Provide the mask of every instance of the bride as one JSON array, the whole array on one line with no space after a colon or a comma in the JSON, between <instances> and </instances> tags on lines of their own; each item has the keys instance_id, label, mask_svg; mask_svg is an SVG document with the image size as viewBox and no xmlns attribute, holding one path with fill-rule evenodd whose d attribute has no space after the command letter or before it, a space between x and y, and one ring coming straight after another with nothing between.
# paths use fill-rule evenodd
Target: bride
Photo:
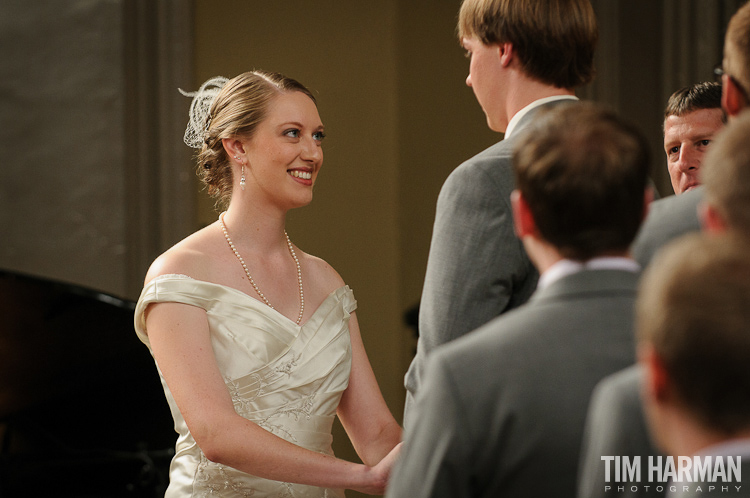
<instances>
[{"instance_id":1,"label":"bride","mask_svg":"<svg viewBox=\"0 0 750 498\"><path fill-rule=\"evenodd\" d=\"M310 204L323 159L322 144L325 134L314 97L302 84L278 74L252 71L231 79L215 78L207 81L193 97L185 142L198 149L199 176L226 209L214 223L184 239L156 259L148 271L135 314L136 332L154 356L178 434L167 497L218 495L224 497L267 496L314 497L343 496L343 488L382 495L400 446L401 430L385 404L366 355L357 321L353 294L334 269L321 259L304 253L292 243L284 228L287 211ZM336 459L331 449L331 426L337 414L364 465Z\"/></svg>"}]
</instances>

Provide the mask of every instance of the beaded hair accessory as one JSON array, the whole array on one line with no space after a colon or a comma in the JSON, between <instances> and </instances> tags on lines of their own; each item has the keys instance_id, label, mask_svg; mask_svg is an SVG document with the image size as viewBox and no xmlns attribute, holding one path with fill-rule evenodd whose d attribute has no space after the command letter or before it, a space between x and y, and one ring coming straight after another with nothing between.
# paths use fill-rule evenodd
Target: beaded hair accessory
<instances>
[{"instance_id":1,"label":"beaded hair accessory","mask_svg":"<svg viewBox=\"0 0 750 498\"><path fill-rule=\"evenodd\" d=\"M182 95L193 98L191 104L189 111L189 121L184 136L184 141L189 147L196 148L201 148L205 141L207 132L211 124L210 108L216 96L229 80L224 77L218 76L210 79L203 83L197 92L186 92L181 89L178 89Z\"/></svg>"}]
</instances>

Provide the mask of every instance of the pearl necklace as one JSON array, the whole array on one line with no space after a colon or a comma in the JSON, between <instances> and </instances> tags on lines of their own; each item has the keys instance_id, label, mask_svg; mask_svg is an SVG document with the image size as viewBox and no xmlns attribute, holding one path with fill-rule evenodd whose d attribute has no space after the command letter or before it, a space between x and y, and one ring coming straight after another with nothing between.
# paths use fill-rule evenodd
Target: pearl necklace
<instances>
[{"instance_id":1,"label":"pearl necklace","mask_svg":"<svg viewBox=\"0 0 750 498\"><path fill-rule=\"evenodd\" d=\"M230 237L227 229L223 221L225 212L220 215L219 220L220 226L222 230L230 248L240 262L242 267L252 286L263 302L272 309L275 309L269 302L254 281L244 260L236 248ZM304 310L304 294L303 289L301 267L291 242L287 233L284 230L288 248L296 266L298 284L299 288L300 304L300 309L296 323L298 326L301 322Z\"/></svg>"}]
</instances>

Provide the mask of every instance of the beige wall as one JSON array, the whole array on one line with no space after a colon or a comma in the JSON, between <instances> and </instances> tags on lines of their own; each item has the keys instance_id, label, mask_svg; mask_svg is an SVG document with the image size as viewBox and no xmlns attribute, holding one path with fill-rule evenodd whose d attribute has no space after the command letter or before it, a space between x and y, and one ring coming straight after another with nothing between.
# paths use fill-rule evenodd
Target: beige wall
<instances>
[{"instance_id":1,"label":"beige wall","mask_svg":"<svg viewBox=\"0 0 750 498\"><path fill-rule=\"evenodd\" d=\"M400 281L405 305L416 304L421 293L437 198L439 190L448 174L462 162L499 140L502 136L488 129L484 115L471 90L465 83L469 62L454 33L459 1L410 0L398 2L400 10L397 25L399 43L397 57L399 109L397 126L398 134L399 228L401 239L399 258L401 268Z\"/></svg>"}]
</instances>

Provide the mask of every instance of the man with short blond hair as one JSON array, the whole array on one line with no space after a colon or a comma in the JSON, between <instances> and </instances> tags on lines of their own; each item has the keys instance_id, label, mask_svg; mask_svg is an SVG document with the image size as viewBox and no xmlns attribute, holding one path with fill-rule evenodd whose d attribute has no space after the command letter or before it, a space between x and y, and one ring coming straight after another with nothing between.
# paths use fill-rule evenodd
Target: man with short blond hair
<instances>
[{"instance_id":1,"label":"man with short blond hair","mask_svg":"<svg viewBox=\"0 0 750 498\"><path fill-rule=\"evenodd\" d=\"M750 142L750 111L745 111L734 120L718 138L715 149L710 151L706 159L708 164L703 174L705 188L704 199L700 212L704 228L714 232L735 231L750 235Z\"/></svg>"},{"instance_id":2,"label":"man with short blond hair","mask_svg":"<svg viewBox=\"0 0 750 498\"><path fill-rule=\"evenodd\" d=\"M404 426L406 431L415 420L411 412L414 398L420 388L424 363L433 349L465 334L525 302L536 288L538 274L513 230L510 195L514 187L511 152L518 137L542 109L575 99L574 88L593 79L593 57L598 35L595 16L589 0L465 0L460 7L458 26L459 41L471 59L466 84L472 88L491 129L504 134L504 139L463 163L450 174L439 195L420 308L417 353L405 377L406 399Z\"/></svg>"}]
</instances>

